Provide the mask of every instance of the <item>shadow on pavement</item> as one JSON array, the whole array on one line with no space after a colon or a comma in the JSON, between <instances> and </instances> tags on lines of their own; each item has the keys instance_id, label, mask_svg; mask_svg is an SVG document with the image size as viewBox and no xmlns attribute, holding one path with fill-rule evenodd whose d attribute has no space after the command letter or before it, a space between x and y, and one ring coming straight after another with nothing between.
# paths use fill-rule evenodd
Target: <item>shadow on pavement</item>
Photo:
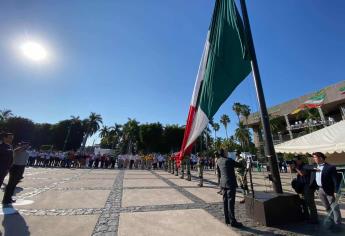
<instances>
[{"instance_id":1,"label":"shadow on pavement","mask_svg":"<svg viewBox=\"0 0 345 236\"><path fill-rule=\"evenodd\" d=\"M4 232L0 232L0 236L13 236L11 235L20 236L25 236L30 235L30 233L29 228L24 219L18 212L17 213L11 214L4 214L3 216L2 227ZM9 211L13 210L13 206L9 206L5 208L3 208L3 210L7 209Z\"/></svg>"}]
</instances>

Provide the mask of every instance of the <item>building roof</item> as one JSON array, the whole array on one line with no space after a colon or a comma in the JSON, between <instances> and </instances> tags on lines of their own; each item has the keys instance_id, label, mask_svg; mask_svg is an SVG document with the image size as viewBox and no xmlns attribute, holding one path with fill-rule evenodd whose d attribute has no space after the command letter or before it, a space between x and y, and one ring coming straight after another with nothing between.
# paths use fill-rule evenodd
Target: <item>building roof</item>
<instances>
[{"instance_id":1,"label":"building roof","mask_svg":"<svg viewBox=\"0 0 345 236\"><path fill-rule=\"evenodd\" d=\"M326 87L320 90L291 100L269 108L268 113L273 117L280 117L285 115L294 116L292 113L299 107L308 100L312 97L321 92L325 95L323 102L321 106L324 112L330 111L335 109L341 104L345 104L345 80L340 82ZM259 111L251 114L248 118L247 125L250 126L255 126L259 124L260 120L260 116Z\"/></svg>"}]
</instances>

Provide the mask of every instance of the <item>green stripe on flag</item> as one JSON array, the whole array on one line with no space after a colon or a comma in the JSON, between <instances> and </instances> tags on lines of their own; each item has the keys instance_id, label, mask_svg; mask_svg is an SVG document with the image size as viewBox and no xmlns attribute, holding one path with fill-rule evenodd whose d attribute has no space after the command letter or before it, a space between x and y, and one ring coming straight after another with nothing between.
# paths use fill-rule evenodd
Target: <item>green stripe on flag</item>
<instances>
[{"instance_id":1,"label":"green stripe on flag","mask_svg":"<svg viewBox=\"0 0 345 236\"><path fill-rule=\"evenodd\" d=\"M243 24L235 4L234 0L217 0L211 25L209 43L210 41L210 47L203 85L199 105L206 115L210 118L214 115L222 104L239 84L246 78L251 71L250 61L244 59L246 56L246 51Z\"/></svg>"}]
</instances>

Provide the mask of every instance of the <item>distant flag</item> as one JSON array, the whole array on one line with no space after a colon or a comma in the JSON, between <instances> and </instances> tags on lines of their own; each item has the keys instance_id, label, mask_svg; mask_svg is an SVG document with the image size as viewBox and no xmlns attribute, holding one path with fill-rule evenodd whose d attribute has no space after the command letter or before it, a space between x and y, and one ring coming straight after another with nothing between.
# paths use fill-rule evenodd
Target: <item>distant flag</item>
<instances>
[{"instance_id":1,"label":"distant flag","mask_svg":"<svg viewBox=\"0 0 345 236\"><path fill-rule=\"evenodd\" d=\"M326 96L325 92L322 90L321 90L311 97L297 108L290 114L296 114L305 109L310 108L308 109L315 108L321 107L321 106L323 103Z\"/></svg>"},{"instance_id":2,"label":"distant flag","mask_svg":"<svg viewBox=\"0 0 345 236\"><path fill-rule=\"evenodd\" d=\"M345 94L345 85L344 87L342 87L338 90L342 93L340 94Z\"/></svg>"},{"instance_id":3,"label":"distant flag","mask_svg":"<svg viewBox=\"0 0 345 236\"><path fill-rule=\"evenodd\" d=\"M208 35L195 84L182 145L179 158L182 158L185 154L190 152L193 144L200 135L219 108L225 101L239 84L246 78L251 71L250 61L247 57L247 52L244 34L243 24L240 16L235 4L234 0L216 0L214 12Z\"/></svg>"}]
</instances>

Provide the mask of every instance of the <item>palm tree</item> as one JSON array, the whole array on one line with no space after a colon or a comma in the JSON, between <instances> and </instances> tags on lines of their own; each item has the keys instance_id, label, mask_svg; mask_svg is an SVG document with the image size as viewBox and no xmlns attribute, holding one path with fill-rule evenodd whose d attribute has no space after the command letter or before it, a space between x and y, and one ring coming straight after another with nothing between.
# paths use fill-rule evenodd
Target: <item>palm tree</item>
<instances>
[{"instance_id":1,"label":"palm tree","mask_svg":"<svg viewBox=\"0 0 345 236\"><path fill-rule=\"evenodd\" d=\"M87 130L84 136L82 148L83 151L85 148L86 142L88 137L89 137L96 133L100 128L100 124L102 124L102 119L101 115L94 113L96 112L91 112L91 113L88 118L87 120L86 118L85 125L87 126Z\"/></svg>"},{"instance_id":2,"label":"palm tree","mask_svg":"<svg viewBox=\"0 0 345 236\"><path fill-rule=\"evenodd\" d=\"M127 145L127 153L131 153L133 149L133 147L137 146L137 144L139 140L139 122L134 119L128 118L128 122L124 124L122 129L123 135L123 140Z\"/></svg>"},{"instance_id":3,"label":"palm tree","mask_svg":"<svg viewBox=\"0 0 345 236\"><path fill-rule=\"evenodd\" d=\"M0 122L6 121L7 119L13 116L13 115L12 111L8 109L3 109L5 110L0 110Z\"/></svg>"},{"instance_id":4,"label":"palm tree","mask_svg":"<svg viewBox=\"0 0 345 236\"><path fill-rule=\"evenodd\" d=\"M239 123L240 121L240 119L241 109L243 105L240 103L237 102L233 104L232 108L233 110L236 114L238 118Z\"/></svg>"},{"instance_id":5,"label":"palm tree","mask_svg":"<svg viewBox=\"0 0 345 236\"><path fill-rule=\"evenodd\" d=\"M110 132L110 130L107 126L103 126L101 130L100 129L100 134L98 135L102 138L106 138L105 137L109 136Z\"/></svg>"},{"instance_id":6,"label":"palm tree","mask_svg":"<svg viewBox=\"0 0 345 236\"><path fill-rule=\"evenodd\" d=\"M110 127L110 133L109 135L111 140L110 141L112 150L113 149L115 148L113 147L117 147L115 146L120 142L122 134L122 129L121 131L122 125L115 123L114 126Z\"/></svg>"},{"instance_id":7,"label":"palm tree","mask_svg":"<svg viewBox=\"0 0 345 236\"><path fill-rule=\"evenodd\" d=\"M245 116L246 123L247 125L248 121L248 118L250 114L251 110L249 106L244 104L242 106L241 104L241 109L240 113L244 118Z\"/></svg>"},{"instance_id":8,"label":"palm tree","mask_svg":"<svg viewBox=\"0 0 345 236\"><path fill-rule=\"evenodd\" d=\"M220 126L218 123L213 123L213 126L212 126L214 130L215 136L215 142L217 138L216 133L218 130L219 132Z\"/></svg>"},{"instance_id":9,"label":"palm tree","mask_svg":"<svg viewBox=\"0 0 345 236\"><path fill-rule=\"evenodd\" d=\"M226 132L226 136L228 140L228 138L227 127L230 122L230 119L228 115L224 114L221 116L220 123L222 123L224 127Z\"/></svg>"},{"instance_id":10,"label":"palm tree","mask_svg":"<svg viewBox=\"0 0 345 236\"><path fill-rule=\"evenodd\" d=\"M249 145L250 141L250 133L249 129L244 126L242 122L240 122L238 127L235 131L235 138L240 142L241 146L243 149Z\"/></svg>"},{"instance_id":11,"label":"palm tree","mask_svg":"<svg viewBox=\"0 0 345 236\"><path fill-rule=\"evenodd\" d=\"M100 124L102 124L102 119L101 115L97 114L93 112L92 111L88 119L89 121L89 125L88 123L89 129L89 133L88 131L89 136L91 136L95 133L100 129Z\"/></svg>"},{"instance_id":12,"label":"palm tree","mask_svg":"<svg viewBox=\"0 0 345 236\"><path fill-rule=\"evenodd\" d=\"M74 116L72 115L70 120L71 122L68 128L67 134L64 142L63 151L65 151L66 145L67 145L71 130L73 125L80 121L80 120L79 116Z\"/></svg>"}]
</instances>

